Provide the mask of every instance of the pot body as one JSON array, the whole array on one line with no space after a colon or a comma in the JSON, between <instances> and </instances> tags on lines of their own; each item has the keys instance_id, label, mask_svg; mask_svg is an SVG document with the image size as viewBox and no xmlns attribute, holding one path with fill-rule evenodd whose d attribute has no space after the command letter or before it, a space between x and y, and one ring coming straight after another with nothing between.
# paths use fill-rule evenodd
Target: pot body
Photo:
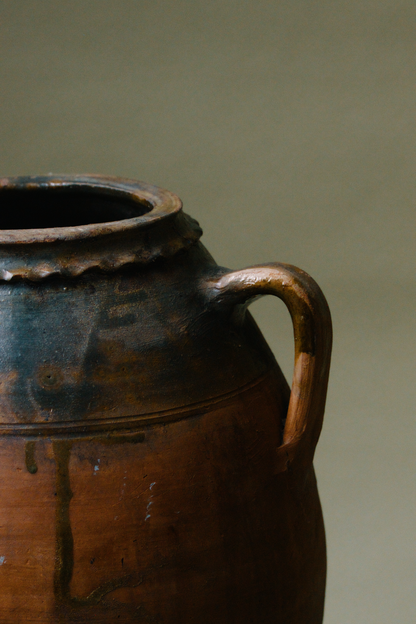
<instances>
[{"instance_id":1,"label":"pot body","mask_svg":"<svg viewBox=\"0 0 416 624\"><path fill-rule=\"evenodd\" d=\"M169 251L143 257L143 245L132 260L119 262L124 246L132 245L124 230L84 238L25 241L18 249L19 262L15 257L16 241L6 240L0 254L5 279L0 284L0 473L0 622L78 623L149 622L164 624L318 624L322 622L326 563L324 529L312 463L313 448L319 433L288 438L285 421L293 396L274 358L245 306L253 294L252 285L245 283L242 295L235 284L224 284L229 272L218 267L194 234L196 225L181 226L170 214L152 225L141 215L139 229L151 251L152 240L169 236ZM50 189L50 179L5 182L5 189ZM323 406L326 378L322 371L314 405ZM99 263L93 247L104 239ZM30 274L24 272L22 258L31 265ZM117 182L100 181L104 190ZM82 182L70 178L71 188ZM93 183L82 177L83 188ZM158 247L166 249L166 239Z\"/></svg>"}]
</instances>

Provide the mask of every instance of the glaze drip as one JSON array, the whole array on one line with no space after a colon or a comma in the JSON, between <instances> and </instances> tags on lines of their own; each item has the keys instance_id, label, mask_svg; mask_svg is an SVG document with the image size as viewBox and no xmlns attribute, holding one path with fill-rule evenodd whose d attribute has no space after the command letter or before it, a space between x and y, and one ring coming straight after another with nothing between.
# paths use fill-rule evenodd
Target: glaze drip
<instances>
[{"instance_id":1,"label":"glaze drip","mask_svg":"<svg viewBox=\"0 0 416 624\"><path fill-rule=\"evenodd\" d=\"M25 462L27 470L31 474L37 474L38 469L35 458L35 441L27 441L25 445Z\"/></svg>"}]
</instances>

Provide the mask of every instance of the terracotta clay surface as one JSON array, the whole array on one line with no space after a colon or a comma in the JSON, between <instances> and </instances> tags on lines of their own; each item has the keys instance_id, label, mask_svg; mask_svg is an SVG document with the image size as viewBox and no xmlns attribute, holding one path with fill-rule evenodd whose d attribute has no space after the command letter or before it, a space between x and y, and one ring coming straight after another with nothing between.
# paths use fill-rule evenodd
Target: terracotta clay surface
<instances>
[{"instance_id":1,"label":"terracotta clay surface","mask_svg":"<svg viewBox=\"0 0 416 624\"><path fill-rule=\"evenodd\" d=\"M331 325L327 303L314 281L298 268L275 263L232 272L218 266L200 243L200 227L182 212L180 200L172 194L141 183L109 178L63 176L2 180L0 194L0 452L0 622L74 623L245 624L321 624L323 615L326 563L324 529L312 462L322 423L331 351ZM291 391L246 306L255 298L269 293L284 300L294 321L295 367Z\"/></svg>"}]
</instances>

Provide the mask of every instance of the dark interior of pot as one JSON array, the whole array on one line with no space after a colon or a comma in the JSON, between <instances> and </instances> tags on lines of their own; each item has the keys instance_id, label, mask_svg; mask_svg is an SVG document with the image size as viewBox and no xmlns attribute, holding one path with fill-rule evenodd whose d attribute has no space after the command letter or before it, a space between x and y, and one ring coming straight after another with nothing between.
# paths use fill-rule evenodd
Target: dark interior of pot
<instances>
[{"instance_id":1,"label":"dark interior of pot","mask_svg":"<svg viewBox=\"0 0 416 624\"><path fill-rule=\"evenodd\" d=\"M106 194L102 191L81 189L29 188L6 188L0 192L0 230L9 230L69 227L100 223L111 222L138 217L152 211L152 205L144 200L138 202L115 195Z\"/></svg>"}]
</instances>

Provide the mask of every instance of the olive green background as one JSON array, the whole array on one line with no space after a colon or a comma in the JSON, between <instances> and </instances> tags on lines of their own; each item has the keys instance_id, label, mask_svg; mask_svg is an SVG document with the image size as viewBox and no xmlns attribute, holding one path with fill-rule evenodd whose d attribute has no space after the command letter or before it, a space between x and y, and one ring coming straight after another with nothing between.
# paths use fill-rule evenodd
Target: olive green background
<instances>
[{"instance_id":1,"label":"olive green background","mask_svg":"<svg viewBox=\"0 0 416 624\"><path fill-rule=\"evenodd\" d=\"M335 340L326 421L315 459L328 535L329 571L325 624L413 624L416 620L415 385L415 281L416 5L414 0L274 0L174 0L89 0L65 2L15 0L0 2L0 175L93 172L137 178L175 191L184 200L185 210L202 222L205 243L220 264L234 268L272 260L290 262L308 271L323 288L333 313ZM281 303L267 298L253 305L253 312L289 377L291 373L292 333L288 314Z\"/></svg>"}]
</instances>

